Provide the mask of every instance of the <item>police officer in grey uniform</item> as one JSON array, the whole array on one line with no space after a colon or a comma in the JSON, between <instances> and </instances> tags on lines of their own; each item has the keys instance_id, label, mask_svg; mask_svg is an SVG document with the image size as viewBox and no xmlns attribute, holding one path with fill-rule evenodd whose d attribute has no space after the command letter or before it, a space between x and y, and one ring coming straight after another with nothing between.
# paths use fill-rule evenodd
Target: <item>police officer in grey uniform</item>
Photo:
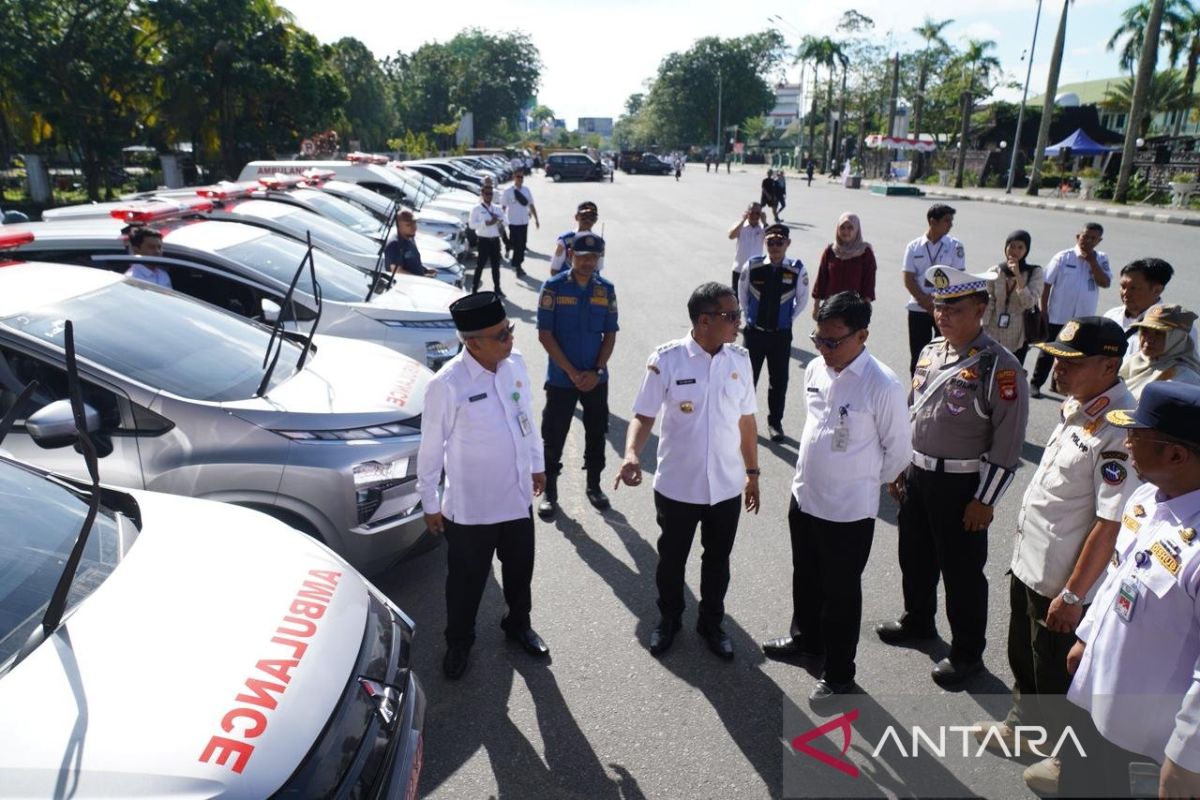
<instances>
[{"instance_id":1,"label":"police officer in grey uniform","mask_svg":"<svg viewBox=\"0 0 1200 800\"><path fill-rule=\"evenodd\" d=\"M944 580L948 618L952 632L951 653L934 667L931 677L941 685L956 685L982 669L987 613L988 585L983 571L987 555L987 530L993 516L993 507L1012 482L1023 442L1028 414L1028 391L1017 359L982 330L982 318L987 306L986 276L972 275L950 267L933 266L924 275L933 287L934 320L942 334L921 351L915 369L910 400L913 423L913 462L890 491L899 502L899 559L903 579L904 613L898 620L877 625L876 632L885 643L897 644L934 637L938 578Z\"/></svg>"}]
</instances>

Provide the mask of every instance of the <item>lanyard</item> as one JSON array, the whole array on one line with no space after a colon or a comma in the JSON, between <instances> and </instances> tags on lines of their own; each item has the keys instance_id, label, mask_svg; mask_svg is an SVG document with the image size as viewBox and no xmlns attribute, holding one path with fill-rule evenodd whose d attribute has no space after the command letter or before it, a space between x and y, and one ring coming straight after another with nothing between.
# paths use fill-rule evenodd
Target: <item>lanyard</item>
<instances>
[{"instance_id":1,"label":"lanyard","mask_svg":"<svg viewBox=\"0 0 1200 800\"><path fill-rule=\"evenodd\" d=\"M930 253L928 241L923 245L931 265L937 265L939 261L943 246L945 242L944 236L938 243L938 247L936 257L934 254Z\"/></svg>"},{"instance_id":2,"label":"lanyard","mask_svg":"<svg viewBox=\"0 0 1200 800\"><path fill-rule=\"evenodd\" d=\"M952 368L947 369L943 364L941 373L924 390L920 397L916 399L910 411L910 419L915 419L919 411L945 382L962 370L974 365L981 360L983 353L988 351L983 351L973 356L959 362Z\"/></svg>"}]
</instances>

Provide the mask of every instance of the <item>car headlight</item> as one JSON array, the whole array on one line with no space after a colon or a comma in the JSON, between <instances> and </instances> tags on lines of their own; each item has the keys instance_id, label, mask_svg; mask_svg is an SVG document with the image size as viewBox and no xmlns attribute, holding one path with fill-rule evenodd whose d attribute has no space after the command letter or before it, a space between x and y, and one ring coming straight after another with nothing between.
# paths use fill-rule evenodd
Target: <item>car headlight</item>
<instances>
[{"instance_id":1,"label":"car headlight","mask_svg":"<svg viewBox=\"0 0 1200 800\"><path fill-rule=\"evenodd\" d=\"M353 468L355 487L388 481L401 480L407 477L411 458L405 457L389 462L382 462L375 460L368 461L357 465Z\"/></svg>"},{"instance_id":2,"label":"car headlight","mask_svg":"<svg viewBox=\"0 0 1200 800\"><path fill-rule=\"evenodd\" d=\"M377 319L383 324L395 328L432 329L455 329L453 318L447 318L446 319L422 320Z\"/></svg>"},{"instance_id":3,"label":"car headlight","mask_svg":"<svg viewBox=\"0 0 1200 800\"><path fill-rule=\"evenodd\" d=\"M299 441L351 441L401 437L419 435L422 418L418 415L402 421L380 425L346 429L326 430L292 430L272 429L273 432L286 438Z\"/></svg>"}]
</instances>

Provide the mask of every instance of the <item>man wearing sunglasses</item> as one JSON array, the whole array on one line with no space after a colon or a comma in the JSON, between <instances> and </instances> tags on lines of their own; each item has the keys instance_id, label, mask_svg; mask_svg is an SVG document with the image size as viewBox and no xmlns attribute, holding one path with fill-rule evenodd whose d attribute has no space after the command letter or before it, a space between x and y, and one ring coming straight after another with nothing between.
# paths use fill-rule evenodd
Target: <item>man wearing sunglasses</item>
<instances>
[{"instance_id":1,"label":"man wearing sunglasses","mask_svg":"<svg viewBox=\"0 0 1200 800\"><path fill-rule=\"evenodd\" d=\"M934 638L939 578L944 582L947 614L952 636L950 655L934 667L931 678L941 686L957 685L983 669L982 656L986 642L988 586L984 571L988 551L987 532L996 504L1011 483L1020 459L1028 415L1028 390L1017 358L983 331L982 318L987 306L987 275L972 275L947 266L931 266L923 275L932 287L933 318L942 334L920 350L910 393L913 453L912 463L889 491L899 501L898 544L905 612L898 620L877 625L876 634L888 645Z\"/></svg>"},{"instance_id":2,"label":"man wearing sunglasses","mask_svg":"<svg viewBox=\"0 0 1200 800\"><path fill-rule=\"evenodd\" d=\"M474 639L474 622L495 554L501 560L503 591L508 610L500 627L530 654L541 659L550 653L543 640L530 626L531 590L534 556L533 497L541 494L545 486L543 445L534 422L531 401L532 386L523 357L513 351L513 330L498 294L481 291L456 301L449 308L465 348L429 380L424 403L416 485L430 533L445 536L448 546L446 653L442 667L447 679L456 680L465 673Z\"/></svg>"},{"instance_id":3,"label":"man wearing sunglasses","mask_svg":"<svg viewBox=\"0 0 1200 800\"><path fill-rule=\"evenodd\" d=\"M626 438L625 457L614 485L640 486L642 479L639 455L651 435L656 417L661 411L664 417L658 446L654 498L661 535L658 541L659 562L656 574L661 619L650 637L649 651L657 657L668 651L682 623L686 563L698 525L703 549L698 630L712 651L727 661L734 656L732 643L721 627L724 616L724 599L730 578L729 560L743 503L747 511L759 512L756 403L748 353L734 344L742 314L730 286L710 281L696 289L687 303L692 329L686 337L663 344L649 358Z\"/></svg>"},{"instance_id":4,"label":"man wearing sunglasses","mask_svg":"<svg viewBox=\"0 0 1200 800\"><path fill-rule=\"evenodd\" d=\"M893 483L911 460L912 448L905 387L893 372L865 349L872 306L855 292L841 292L825 300L818 313L816 330L810 338L823 358L810 361L805 372L806 419L801 438L788 516L792 548L793 578L793 611L790 634L765 642L761 647L769 657L824 660L822 676L809 698L814 704L853 690L862 605L861 577L870 553L881 485Z\"/></svg>"},{"instance_id":5,"label":"man wearing sunglasses","mask_svg":"<svg viewBox=\"0 0 1200 800\"><path fill-rule=\"evenodd\" d=\"M805 267L800 261L785 257L790 240L790 229L784 224L773 224L765 230L766 256L752 257L742 270L738 286L739 301L746 315L743 341L751 360L755 386L765 360L769 374L768 405L768 427L773 443L784 440L783 420L790 365L793 321L799 317L807 304L809 280Z\"/></svg>"}]
</instances>

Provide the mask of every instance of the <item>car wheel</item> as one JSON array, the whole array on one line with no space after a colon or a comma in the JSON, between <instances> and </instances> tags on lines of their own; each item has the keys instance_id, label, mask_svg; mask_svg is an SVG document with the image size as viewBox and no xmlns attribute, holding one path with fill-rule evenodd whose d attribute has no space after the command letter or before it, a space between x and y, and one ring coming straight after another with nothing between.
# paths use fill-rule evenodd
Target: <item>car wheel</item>
<instances>
[{"instance_id":1,"label":"car wheel","mask_svg":"<svg viewBox=\"0 0 1200 800\"><path fill-rule=\"evenodd\" d=\"M557 173L555 173L555 174L551 176L552 181L557 183L561 181L561 177L562 176Z\"/></svg>"}]
</instances>

